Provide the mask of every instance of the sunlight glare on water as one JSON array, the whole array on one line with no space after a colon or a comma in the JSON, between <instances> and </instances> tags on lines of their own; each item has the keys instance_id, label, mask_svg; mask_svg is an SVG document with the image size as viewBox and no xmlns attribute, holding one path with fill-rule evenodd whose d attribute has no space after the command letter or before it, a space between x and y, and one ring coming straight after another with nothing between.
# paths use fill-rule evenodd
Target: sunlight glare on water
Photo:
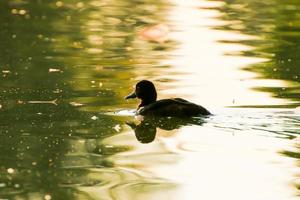
<instances>
[{"instance_id":1,"label":"sunlight glare on water","mask_svg":"<svg viewBox=\"0 0 300 200\"><path fill-rule=\"evenodd\" d=\"M253 57L231 56L226 55L226 53L253 49L249 46L238 44L221 44L217 42L228 39L239 41L240 40L248 40L255 37L259 39L259 36L252 36L243 34L236 32L213 30L213 27L227 23L216 19L221 13L212 9L201 9L201 7L210 8L221 6L223 2L203 1L198 1L194 0L182 1L174 1L175 5L170 14L170 20L172 21L175 31L172 38L180 42L180 46L172 53L172 59L164 62L173 66L173 70L178 71L180 75L175 76L176 82L173 90L164 91L168 94L183 94L188 95L195 101L206 106L253 105L264 105L266 101L270 105L284 104L284 101L277 99L271 97L269 93L263 93L253 92L252 88L259 86L266 85L271 87L280 85L284 88L288 83L281 81L259 79L255 79L255 74L240 70L244 66L266 61L266 58Z\"/></svg>"}]
</instances>

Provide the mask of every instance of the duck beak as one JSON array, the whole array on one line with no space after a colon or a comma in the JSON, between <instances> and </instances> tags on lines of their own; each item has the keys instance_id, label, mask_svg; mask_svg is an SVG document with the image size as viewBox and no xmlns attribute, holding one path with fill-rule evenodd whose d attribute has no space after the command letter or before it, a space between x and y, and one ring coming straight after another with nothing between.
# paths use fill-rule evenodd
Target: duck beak
<instances>
[{"instance_id":1,"label":"duck beak","mask_svg":"<svg viewBox=\"0 0 300 200\"><path fill-rule=\"evenodd\" d=\"M137 98L135 97L137 97L135 92L132 93L125 97L125 99Z\"/></svg>"}]
</instances>

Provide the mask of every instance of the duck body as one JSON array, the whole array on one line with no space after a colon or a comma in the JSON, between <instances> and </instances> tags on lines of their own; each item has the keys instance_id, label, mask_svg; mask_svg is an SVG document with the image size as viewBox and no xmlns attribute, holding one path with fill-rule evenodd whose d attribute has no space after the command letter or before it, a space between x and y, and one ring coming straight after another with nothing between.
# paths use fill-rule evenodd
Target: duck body
<instances>
[{"instance_id":1,"label":"duck body","mask_svg":"<svg viewBox=\"0 0 300 200\"><path fill-rule=\"evenodd\" d=\"M208 110L201 106L188 101L180 98L175 98L171 99L164 99L156 101L138 109L137 114L147 116L145 115L158 116L171 116L184 117L188 117L200 115L209 115L210 113Z\"/></svg>"},{"instance_id":2,"label":"duck body","mask_svg":"<svg viewBox=\"0 0 300 200\"><path fill-rule=\"evenodd\" d=\"M209 115L211 114L208 110L201 106L193 103L181 98L164 99L160 100L156 100L157 96L156 90L152 82L146 80L142 80L136 84L135 91L126 97L125 99L136 98L141 99L141 103L138 107L137 112L138 115L149 116L160 116L189 117L201 115Z\"/></svg>"}]
</instances>

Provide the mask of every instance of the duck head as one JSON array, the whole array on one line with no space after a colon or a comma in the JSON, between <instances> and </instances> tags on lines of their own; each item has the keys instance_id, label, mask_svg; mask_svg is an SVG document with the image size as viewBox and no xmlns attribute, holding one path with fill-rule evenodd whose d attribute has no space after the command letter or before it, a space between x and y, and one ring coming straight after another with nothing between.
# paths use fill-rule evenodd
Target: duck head
<instances>
[{"instance_id":1,"label":"duck head","mask_svg":"<svg viewBox=\"0 0 300 200\"><path fill-rule=\"evenodd\" d=\"M143 81L138 82L135 87L135 91L130 94L124 98L127 99L136 98L141 99L141 104L137 107L139 108L147 105L156 101L157 97L157 93L154 85L151 81L145 80L141 80Z\"/></svg>"}]
</instances>

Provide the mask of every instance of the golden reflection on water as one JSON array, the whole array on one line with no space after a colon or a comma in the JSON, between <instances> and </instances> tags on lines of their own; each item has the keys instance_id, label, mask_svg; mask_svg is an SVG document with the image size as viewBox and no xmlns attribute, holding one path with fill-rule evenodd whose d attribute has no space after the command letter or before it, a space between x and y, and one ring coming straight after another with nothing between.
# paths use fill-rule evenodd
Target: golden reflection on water
<instances>
[{"instance_id":1,"label":"golden reflection on water","mask_svg":"<svg viewBox=\"0 0 300 200\"><path fill-rule=\"evenodd\" d=\"M118 0L111 1L53 2L48 9L44 4L24 3L18 1L11 1L21 5L8 12L15 17L23 17L25 21L15 21L4 13L3 49L2 96L0 108L2 114L1 150L5 153L1 156L0 195L8 193L7 198L54 199L183 199L293 199L296 192L298 169L296 165L297 151L289 148L300 142L296 138L299 131L299 111L258 109L224 109L223 106L285 104L288 100L283 101L271 97L269 93L251 91L252 87L271 86L282 87L289 86L291 82L257 78L257 74L241 70L245 65L263 63L267 58L241 56L236 52L253 50L253 47L241 44L244 40L261 38L230 31L222 31L214 29L229 22L217 20L220 14L217 8L226 4L222 2L187 0L158 1L150 0L137 2ZM134 117L130 109L136 107L137 101L126 102L123 98L137 81L145 78L154 80L159 90L160 98L178 96L207 106L214 116L192 122L170 120L174 126L171 131L155 125L156 135L145 142L126 124ZM149 37L149 27L159 27L169 36L160 39ZM236 18L230 26L239 29L246 25ZM54 6L57 12L50 11ZM239 10L245 7L236 6ZM31 20L25 16L32 16ZM265 29L272 29L270 25ZM233 41L225 43L219 41Z\"/></svg>"},{"instance_id":2,"label":"golden reflection on water","mask_svg":"<svg viewBox=\"0 0 300 200\"><path fill-rule=\"evenodd\" d=\"M241 68L251 64L259 63L267 60L266 58L234 56L230 56L226 54L252 49L252 47L236 43L228 44L224 44L217 42L226 40L235 41L245 40L253 38L254 36L245 35L235 32L215 30L212 28L227 23L216 19L221 14L215 10L201 9L201 7L207 8L222 5L222 2L217 3L204 1L195 1L191 0L187 1L174 0L175 5L170 13L170 18L174 30L172 37L180 43L179 47L172 53L172 58L163 62L172 66L172 73L177 72L181 75L170 75L166 77L177 80L168 86L174 89L169 89L164 91L165 96L178 95L189 96L189 98L208 107L213 106L265 105L282 105L288 102L278 99L273 98L270 93L259 92L255 91L251 88L266 86L279 86L286 87L290 83L283 81L279 81L258 79L256 74L241 70Z\"/></svg>"},{"instance_id":3,"label":"golden reflection on water","mask_svg":"<svg viewBox=\"0 0 300 200\"><path fill-rule=\"evenodd\" d=\"M118 154L111 157L112 161L124 169L136 170L140 173L142 172L156 178L165 180L160 186L158 194L156 189L149 187L137 187L134 193L127 193L131 187L127 185L118 190L121 194L118 199L238 199L260 200L273 199L271 200L296 199L297 190L292 184L291 179L294 175L295 160L278 154L281 150L293 145L295 141L285 140L279 138L267 136L254 129L235 131L218 130L210 125L205 124L201 126L188 126L168 132L158 129L155 142L145 145L140 145L137 141L133 142L133 132L125 132L117 136L109 138L106 142L116 145L132 145L135 150ZM244 66L266 61L266 58L253 58L238 56L227 56L229 52L247 50L252 47L236 44L221 44L217 41L228 39L248 39L252 37L233 32L212 30L209 26L219 25L223 23L215 19L220 13L212 10L200 9L199 6L205 7L218 6L218 3L191 0L187 1L173 0L175 5L170 12L171 29L173 30L171 37L180 43L179 47L171 53L170 58L162 61L162 65L170 65L171 69L159 70L163 74L158 78L166 78L172 82L160 82L157 87L162 90L160 97L182 96L208 107L247 105L271 105L286 104L283 100L273 98L269 93L255 92L250 88L261 86L288 86L287 81L256 79L256 74L240 70ZM168 182L177 183L175 188ZM237 117L230 115L226 120ZM255 119L263 122L264 117ZM142 72L139 76L144 76ZM146 177L145 182L149 181Z\"/></svg>"}]
</instances>

